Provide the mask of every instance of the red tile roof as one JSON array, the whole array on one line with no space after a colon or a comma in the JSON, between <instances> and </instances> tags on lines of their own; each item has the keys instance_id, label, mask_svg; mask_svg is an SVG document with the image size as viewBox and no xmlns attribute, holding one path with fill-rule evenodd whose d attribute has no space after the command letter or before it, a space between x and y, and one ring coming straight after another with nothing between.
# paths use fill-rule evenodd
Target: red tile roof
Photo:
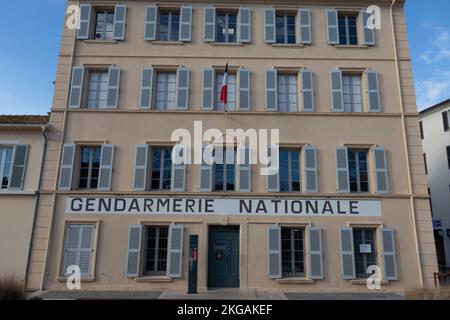
<instances>
[{"instance_id":1,"label":"red tile roof","mask_svg":"<svg viewBox=\"0 0 450 320\"><path fill-rule=\"evenodd\" d=\"M33 125L34 124L38 125L39 124L47 124L49 120L49 116L31 115L0 115L0 124L25 124L25 125L29 124Z\"/></svg>"}]
</instances>

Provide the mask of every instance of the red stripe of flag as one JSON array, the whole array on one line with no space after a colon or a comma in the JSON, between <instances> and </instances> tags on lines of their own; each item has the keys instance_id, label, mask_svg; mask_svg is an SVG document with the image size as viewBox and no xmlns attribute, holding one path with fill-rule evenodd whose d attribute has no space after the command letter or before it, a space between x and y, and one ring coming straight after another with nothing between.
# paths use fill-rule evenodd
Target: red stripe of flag
<instances>
[{"instance_id":1,"label":"red stripe of flag","mask_svg":"<svg viewBox=\"0 0 450 320\"><path fill-rule=\"evenodd\" d=\"M227 62L223 78L223 80L221 92L220 101L221 101L225 104L227 104L227 96L228 90L227 86L228 78L228 64Z\"/></svg>"}]
</instances>

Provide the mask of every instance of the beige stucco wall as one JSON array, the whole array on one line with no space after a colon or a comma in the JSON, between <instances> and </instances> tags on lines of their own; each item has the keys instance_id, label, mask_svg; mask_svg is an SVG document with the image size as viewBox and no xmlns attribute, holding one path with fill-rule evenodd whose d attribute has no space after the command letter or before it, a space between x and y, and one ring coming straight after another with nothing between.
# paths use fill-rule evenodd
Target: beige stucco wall
<instances>
[{"instance_id":1,"label":"beige stucco wall","mask_svg":"<svg viewBox=\"0 0 450 320\"><path fill-rule=\"evenodd\" d=\"M313 12L313 42L311 46L275 47L263 43L263 8L274 3L269 1L245 1L253 10L253 43L242 46L207 45L202 39L203 8L207 3L193 3L193 42L184 44L154 44L143 41L144 1L126 1L128 8L126 41L116 43L98 43L77 41L73 52L73 31L64 30L60 52L51 121L53 130L49 138L49 148L43 174L43 194L35 234L29 289L65 289L65 283L59 281L64 225L71 220L98 222L97 236L95 281L82 283L85 290L147 290L163 288L185 290L187 286L187 250L189 234L200 234L199 266L199 289L206 290L208 225L227 224L240 226L240 261L241 289L262 288L272 290L310 291L315 290L366 291L365 286L354 285L340 278L338 227L355 224L383 226L395 229L400 280L385 286L383 290L400 291L421 285L420 268L422 268L425 285L432 286L432 278L436 265L424 170L420 143L417 139L418 123L404 15L401 6L392 10L397 41L393 41L389 1L374 1L382 6L382 29L377 32L377 47L335 48L326 43L325 8L330 5L327 1L304 2ZM124 196L142 196L132 190L134 147L140 143L169 143L172 130L179 128L193 129L193 120L202 120L205 128L280 128L280 144L298 145L310 144L318 147L319 192L314 198L377 199L382 201L383 216L379 218L301 218L193 217L94 216L84 217L65 215L65 199L71 195ZM313 225L323 228L325 279L309 284L285 285L266 277L266 225L275 223L293 225ZM139 282L125 277L125 268L128 225L135 223L182 223L186 226L182 279L169 282ZM116 146L111 192L55 192L55 181L59 167L60 143L112 143ZM343 145L383 146L388 152L391 194L383 196L369 194L361 196L336 194L335 147ZM248 113L230 113L226 116L222 113L200 111L201 89L201 72L204 67L222 67L228 57L232 67L246 66L252 73L252 111ZM68 86L72 64L94 66L114 64L120 65L122 74L118 110L66 110ZM268 67L310 68L315 74L316 112L311 114L298 113L282 114L264 112L264 70ZM191 69L190 108L185 112L163 112L138 110L140 72L142 67L150 65L174 68L182 65ZM329 72L337 67L346 69L363 70L369 67L379 71L383 114L335 114L331 112ZM188 166L186 178L186 195L213 196L218 194L198 193L198 166ZM265 178L256 174L260 168L253 166L252 194L262 198L293 195L270 194L265 191ZM363 8L367 1L345 1L334 5L343 8ZM298 2L285 1L281 7L298 8ZM225 4L213 1L225 7L238 8L240 3ZM309 198L304 194L295 194L296 198ZM156 195L147 191L144 196Z\"/></svg>"},{"instance_id":2,"label":"beige stucco wall","mask_svg":"<svg viewBox=\"0 0 450 320\"><path fill-rule=\"evenodd\" d=\"M43 151L44 138L40 129L28 130L22 129L0 128L0 144L29 144L29 150L23 190L11 192L7 190L0 190L0 277L7 276L13 276L20 280L25 280L26 267L28 256L36 198L35 194L38 189L38 183Z\"/></svg>"}]
</instances>

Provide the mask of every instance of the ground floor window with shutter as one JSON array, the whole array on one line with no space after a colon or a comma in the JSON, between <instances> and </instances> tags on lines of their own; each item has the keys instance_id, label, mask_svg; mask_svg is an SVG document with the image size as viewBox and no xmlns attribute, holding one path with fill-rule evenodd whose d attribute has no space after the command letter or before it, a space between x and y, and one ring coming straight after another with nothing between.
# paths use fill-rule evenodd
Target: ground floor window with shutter
<instances>
[{"instance_id":1,"label":"ground floor window with shutter","mask_svg":"<svg viewBox=\"0 0 450 320\"><path fill-rule=\"evenodd\" d=\"M376 229L362 229L354 228L353 231L354 259L355 257L355 270L356 278L366 278L370 276L367 272L368 267L373 265L377 265L377 259L376 236Z\"/></svg>"},{"instance_id":2,"label":"ground floor window with shutter","mask_svg":"<svg viewBox=\"0 0 450 320\"><path fill-rule=\"evenodd\" d=\"M151 147L151 164L152 162L150 177L151 175L151 190L171 190L172 166L172 160L171 156L172 152L172 148L165 148Z\"/></svg>"},{"instance_id":3,"label":"ground floor window with shutter","mask_svg":"<svg viewBox=\"0 0 450 320\"><path fill-rule=\"evenodd\" d=\"M281 242L282 264L282 277L301 277L305 276L305 266L304 243L304 229L283 227L281 230Z\"/></svg>"},{"instance_id":4,"label":"ground floor window with shutter","mask_svg":"<svg viewBox=\"0 0 450 320\"><path fill-rule=\"evenodd\" d=\"M169 234L169 228L165 226L158 227L154 226L150 226L145 229L146 238L145 236L145 256L144 271L144 275L166 275L167 273L168 242Z\"/></svg>"},{"instance_id":5,"label":"ground floor window with shutter","mask_svg":"<svg viewBox=\"0 0 450 320\"><path fill-rule=\"evenodd\" d=\"M284 149L279 150L280 167L279 165L280 181L280 192L300 192L300 174L301 170L300 159L301 159L299 150Z\"/></svg>"},{"instance_id":6,"label":"ground floor window with shutter","mask_svg":"<svg viewBox=\"0 0 450 320\"><path fill-rule=\"evenodd\" d=\"M89 73L88 94L87 101L87 105L88 109L102 109L106 108L107 104L108 86L108 70L90 70Z\"/></svg>"},{"instance_id":7,"label":"ground floor window with shutter","mask_svg":"<svg viewBox=\"0 0 450 320\"><path fill-rule=\"evenodd\" d=\"M223 84L224 78L224 74L216 74L216 105L217 103L216 109L220 111L236 111L236 74L228 74L227 87L227 103L225 107L224 103L220 100Z\"/></svg>"},{"instance_id":8,"label":"ground floor window with shutter","mask_svg":"<svg viewBox=\"0 0 450 320\"><path fill-rule=\"evenodd\" d=\"M214 176L213 174L214 182L214 191L235 191L236 169L236 150L232 148L217 149L216 147L215 152L215 156L216 162L214 165Z\"/></svg>"},{"instance_id":9,"label":"ground floor window with shutter","mask_svg":"<svg viewBox=\"0 0 450 320\"><path fill-rule=\"evenodd\" d=\"M99 174L101 153L101 146L84 146L86 147L81 147L79 179L79 189L97 189L98 185Z\"/></svg>"},{"instance_id":10,"label":"ground floor window with shutter","mask_svg":"<svg viewBox=\"0 0 450 320\"><path fill-rule=\"evenodd\" d=\"M168 72L158 71L156 77L156 110L175 110L176 86L176 72Z\"/></svg>"},{"instance_id":11,"label":"ground floor window with shutter","mask_svg":"<svg viewBox=\"0 0 450 320\"><path fill-rule=\"evenodd\" d=\"M360 193L369 192L369 184L368 161L368 154L367 150L348 149L348 165L349 171L350 191L354 193Z\"/></svg>"},{"instance_id":12,"label":"ground floor window with shutter","mask_svg":"<svg viewBox=\"0 0 450 320\"><path fill-rule=\"evenodd\" d=\"M278 74L278 108L280 112L298 112L298 74Z\"/></svg>"},{"instance_id":13,"label":"ground floor window with shutter","mask_svg":"<svg viewBox=\"0 0 450 320\"><path fill-rule=\"evenodd\" d=\"M11 171L12 164L13 158L13 149L15 149L11 146L0 146L0 165L1 189L6 189L8 188Z\"/></svg>"},{"instance_id":14,"label":"ground floor window with shutter","mask_svg":"<svg viewBox=\"0 0 450 320\"><path fill-rule=\"evenodd\" d=\"M92 264L94 248L93 248L96 224L91 224L67 223L65 230L64 248L61 274L64 276L68 276L73 274L67 269L71 266L78 266L80 269L82 277L93 277L92 270L94 269Z\"/></svg>"}]
</instances>

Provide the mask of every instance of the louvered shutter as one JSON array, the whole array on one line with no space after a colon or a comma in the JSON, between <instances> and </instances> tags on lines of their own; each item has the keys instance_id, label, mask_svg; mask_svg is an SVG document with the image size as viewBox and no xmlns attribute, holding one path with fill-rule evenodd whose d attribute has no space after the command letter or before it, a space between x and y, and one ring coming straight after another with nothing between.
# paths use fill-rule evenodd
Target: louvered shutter
<instances>
[{"instance_id":1,"label":"louvered shutter","mask_svg":"<svg viewBox=\"0 0 450 320\"><path fill-rule=\"evenodd\" d=\"M376 194L385 194L389 193L388 171L387 168L387 155L385 149L380 147L372 148L374 159L374 163L376 187Z\"/></svg>"},{"instance_id":2,"label":"louvered shutter","mask_svg":"<svg viewBox=\"0 0 450 320\"><path fill-rule=\"evenodd\" d=\"M68 107L71 108L80 108L81 106L82 94L83 89L84 77L85 68L82 66L76 66L74 67L73 67L71 83L69 102Z\"/></svg>"},{"instance_id":3,"label":"louvered shutter","mask_svg":"<svg viewBox=\"0 0 450 320\"><path fill-rule=\"evenodd\" d=\"M307 231L309 239L309 275L310 279L323 279L324 277L323 267L322 248L322 244L321 229L316 227L307 227Z\"/></svg>"},{"instance_id":4,"label":"louvered shutter","mask_svg":"<svg viewBox=\"0 0 450 320\"><path fill-rule=\"evenodd\" d=\"M173 152L178 155L183 159L182 163L176 164L174 161L172 164L172 173L171 190L177 192L184 192L185 190L186 163L186 154L184 154L188 151L186 150L185 146L177 144L174 148Z\"/></svg>"},{"instance_id":5,"label":"louvered shutter","mask_svg":"<svg viewBox=\"0 0 450 320\"><path fill-rule=\"evenodd\" d=\"M328 44L339 44L339 37L338 18L338 14L337 10L333 9L328 9L326 10L327 22L327 26Z\"/></svg>"},{"instance_id":6,"label":"louvered shutter","mask_svg":"<svg viewBox=\"0 0 450 320\"><path fill-rule=\"evenodd\" d=\"M369 112L381 112L382 110L380 93L379 84L379 76L377 72L373 70L369 70L365 72L366 78L366 84L368 97L369 107Z\"/></svg>"},{"instance_id":7,"label":"louvered shutter","mask_svg":"<svg viewBox=\"0 0 450 320\"><path fill-rule=\"evenodd\" d=\"M275 69L269 69L265 71L265 103L266 111L272 111L270 112L278 111L278 96L277 87L278 83L277 74L277 70Z\"/></svg>"},{"instance_id":8,"label":"louvered shutter","mask_svg":"<svg viewBox=\"0 0 450 320\"><path fill-rule=\"evenodd\" d=\"M274 279L281 278L282 274L281 245L281 228L277 226L269 226L267 234L267 248L268 252L267 263L267 267L268 277Z\"/></svg>"},{"instance_id":9,"label":"louvered shutter","mask_svg":"<svg viewBox=\"0 0 450 320\"><path fill-rule=\"evenodd\" d=\"M202 109L205 110L212 110L214 109L215 97L215 70L211 68L207 68L203 70L202 87Z\"/></svg>"},{"instance_id":10,"label":"louvered shutter","mask_svg":"<svg viewBox=\"0 0 450 320\"><path fill-rule=\"evenodd\" d=\"M113 166L114 152L114 145L108 144L103 144L101 150L101 155L99 173L98 186L98 190L107 191L111 190L111 183Z\"/></svg>"},{"instance_id":11,"label":"louvered shutter","mask_svg":"<svg viewBox=\"0 0 450 320\"><path fill-rule=\"evenodd\" d=\"M127 6L125 5L116 5L115 9L114 20L114 39L117 40L124 40L125 38L126 21L127 11Z\"/></svg>"},{"instance_id":12,"label":"louvered shutter","mask_svg":"<svg viewBox=\"0 0 450 320\"><path fill-rule=\"evenodd\" d=\"M337 192L341 193L350 192L349 176L348 159L348 151L347 147L337 147L336 150L336 172Z\"/></svg>"},{"instance_id":13,"label":"louvered shutter","mask_svg":"<svg viewBox=\"0 0 450 320\"><path fill-rule=\"evenodd\" d=\"M250 78L251 76L250 71L243 68L240 68L237 73L238 91L238 110L241 111L250 111L251 102L251 82Z\"/></svg>"},{"instance_id":14,"label":"louvered shutter","mask_svg":"<svg viewBox=\"0 0 450 320\"><path fill-rule=\"evenodd\" d=\"M148 156L148 149L149 149L147 144L136 144L135 159L134 173L133 184L133 189L136 191L145 191L147 184L147 178Z\"/></svg>"},{"instance_id":15,"label":"louvered shutter","mask_svg":"<svg viewBox=\"0 0 450 320\"><path fill-rule=\"evenodd\" d=\"M369 28L369 20L372 16L371 13L367 12L366 10L362 10L361 13L363 25L363 43L364 45L373 46L376 44L375 32L375 28Z\"/></svg>"},{"instance_id":16,"label":"louvered shutter","mask_svg":"<svg viewBox=\"0 0 450 320\"><path fill-rule=\"evenodd\" d=\"M273 157L277 158L276 152L277 154L278 152L278 159L274 162L278 162L275 164L276 163L270 163L270 166L274 165L278 165L278 169L275 174L267 175L267 191L270 192L279 192L280 190L280 184L279 163L279 159L278 146L272 145L268 147L268 159L272 162L272 157Z\"/></svg>"},{"instance_id":17,"label":"louvered shutter","mask_svg":"<svg viewBox=\"0 0 450 320\"><path fill-rule=\"evenodd\" d=\"M343 86L342 75L342 71L338 70L333 70L330 74L331 89L332 111L335 112L344 112Z\"/></svg>"},{"instance_id":18,"label":"louvered shutter","mask_svg":"<svg viewBox=\"0 0 450 320\"><path fill-rule=\"evenodd\" d=\"M146 7L145 29L144 34L144 40L151 41L157 40L156 39L157 25L158 9L156 5L150 5Z\"/></svg>"},{"instance_id":19,"label":"louvered shutter","mask_svg":"<svg viewBox=\"0 0 450 320\"><path fill-rule=\"evenodd\" d=\"M396 259L395 240L395 235L394 230L386 228L382 228L381 231L382 253L384 268L384 279L392 281L398 280L397 263Z\"/></svg>"},{"instance_id":20,"label":"louvered shutter","mask_svg":"<svg viewBox=\"0 0 450 320\"><path fill-rule=\"evenodd\" d=\"M106 108L117 108L118 106L119 93L120 79L120 73L121 75L120 67L116 66L111 66L109 69L108 76L108 80L107 99Z\"/></svg>"},{"instance_id":21,"label":"louvered shutter","mask_svg":"<svg viewBox=\"0 0 450 320\"><path fill-rule=\"evenodd\" d=\"M205 42L213 42L215 41L216 27L216 21L215 23L216 15L216 10L213 6L209 6L204 8L204 30L203 37Z\"/></svg>"},{"instance_id":22,"label":"louvered shutter","mask_svg":"<svg viewBox=\"0 0 450 320\"><path fill-rule=\"evenodd\" d=\"M251 41L251 25L252 21L251 16L251 11L250 9L245 7L241 7L239 11L239 40L237 40L241 43L250 43Z\"/></svg>"},{"instance_id":23,"label":"louvered shutter","mask_svg":"<svg viewBox=\"0 0 450 320\"><path fill-rule=\"evenodd\" d=\"M306 69L302 69L300 72L301 83L302 105L302 111L307 112L314 112L315 110L314 87L313 72L310 70Z\"/></svg>"},{"instance_id":24,"label":"louvered shutter","mask_svg":"<svg viewBox=\"0 0 450 320\"><path fill-rule=\"evenodd\" d=\"M128 247L126 265L126 277L134 278L139 276L140 262L141 248L142 240L143 226L139 224L140 225L129 225Z\"/></svg>"},{"instance_id":25,"label":"louvered shutter","mask_svg":"<svg viewBox=\"0 0 450 320\"><path fill-rule=\"evenodd\" d=\"M172 278L181 278L182 276L183 245L184 229L184 225L171 225L169 232L169 250L168 255L169 259L168 264L168 276Z\"/></svg>"},{"instance_id":26,"label":"louvered shutter","mask_svg":"<svg viewBox=\"0 0 450 320\"><path fill-rule=\"evenodd\" d=\"M318 193L318 177L317 154L317 148L313 147L305 147L303 152L304 156L305 184L305 191L308 193Z\"/></svg>"},{"instance_id":27,"label":"louvered shutter","mask_svg":"<svg viewBox=\"0 0 450 320\"><path fill-rule=\"evenodd\" d=\"M211 192L212 190L212 171L213 165L211 164L206 163L202 153L202 163L200 167L200 191L203 192ZM207 147L209 151L210 149L214 147L211 145L207 145L209 146L203 146L203 154L205 151Z\"/></svg>"},{"instance_id":28,"label":"louvered shutter","mask_svg":"<svg viewBox=\"0 0 450 320\"><path fill-rule=\"evenodd\" d=\"M78 266L80 267L81 275L90 277L94 276L91 274L92 266L92 262L93 246L95 225L82 225L81 230L81 239L79 247L79 253Z\"/></svg>"},{"instance_id":29,"label":"louvered shutter","mask_svg":"<svg viewBox=\"0 0 450 320\"><path fill-rule=\"evenodd\" d=\"M238 153L239 157L238 162L238 175L239 173L238 180L239 178L238 191L241 192L251 192L251 165L250 154L251 156L250 148L247 146L238 148Z\"/></svg>"},{"instance_id":30,"label":"louvered shutter","mask_svg":"<svg viewBox=\"0 0 450 320\"><path fill-rule=\"evenodd\" d=\"M265 43L275 43L276 41L276 29L275 24L276 16L275 9L273 8L265 8L264 11L264 39Z\"/></svg>"},{"instance_id":31,"label":"louvered shutter","mask_svg":"<svg viewBox=\"0 0 450 320\"><path fill-rule=\"evenodd\" d=\"M68 271L68 267L74 265L78 265L78 248L80 239L81 225L67 224L65 231L65 237L64 254L63 265L61 274L65 276L69 276Z\"/></svg>"},{"instance_id":32,"label":"louvered shutter","mask_svg":"<svg viewBox=\"0 0 450 320\"><path fill-rule=\"evenodd\" d=\"M63 146L62 153L60 171L59 183L58 188L59 190L66 191L71 190L72 184L72 179L74 162L76 146L75 144L64 144Z\"/></svg>"},{"instance_id":33,"label":"louvered shutter","mask_svg":"<svg viewBox=\"0 0 450 320\"><path fill-rule=\"evenodd\" d=\"M14 148L14 154L8 189L11 190L22 190L24 182L29 147L28 145L16 145Z\"/></svg>"},{"instance_id":34,"label":"louvered shutter","mask_svg":"<svg viewBox=\"0 0 450 320\"><path fill-rule=\"evenodd\" d=\"M81 40L85 40L89 39L90 28L91 12L91 5L89 4L80 4L79 9L79 27L77 31L77 39Z\"/></svg>"},{"instance_id":35,"label":"louvered shutter","mask_svg":"<svg viewBox=\"0 0 450 320\"><path fill-rule=\"evenodd\" d=\"M298 11L299 23L299 40L298 42L302 44L311 44L312 42L311 25L311 11L308 9L299 9Z\"/></svg>"},{"instance_id":36,"label":"louvered shutter","mask_svg":"<svg viewBox=\"0 0 450 320\"><path fill-rule=\"evenodd\" d=\"M343 279L355 279L355 266L354 259L353 236L353 229L349 227L340 227L340 241L341 263L341 275Z\"/></svg>"},{"instance_id":37,"label":"louvered shutter","mask_svg":"<svg viewBox=\"0 0 450 320\"><path fill-rule=\"evenodd\" d=\"M190 70L184 67L179 67L177 71L176 79L177 83L176 94L176 109L181 110L186 110L188 109L189 101L189 90Z\"/></svg>"},{"instance_id":38,"label":"louvered shutter","mask_svg":"<svg viewBox=\"0 0 450 320\"><path fill-rule=\"evenodd\" d=\"M151 68L145 68L142 70L141 79L140 103L140 107L144 109L151 109L152 107L153 95L153 90L154 72L153 68L149 67Z\"/></svg>"},{"instance_id":39,"label":"louvered shutter","mask_svg":"<svg viewBox=\"0 0 450 320\"><path fill-rule=\"evenodd\" d=\"M183 5L180 10L180 15L179 36L179 41L188 42L192 41L192 6Z\"/></svg>"}]
</instances>

